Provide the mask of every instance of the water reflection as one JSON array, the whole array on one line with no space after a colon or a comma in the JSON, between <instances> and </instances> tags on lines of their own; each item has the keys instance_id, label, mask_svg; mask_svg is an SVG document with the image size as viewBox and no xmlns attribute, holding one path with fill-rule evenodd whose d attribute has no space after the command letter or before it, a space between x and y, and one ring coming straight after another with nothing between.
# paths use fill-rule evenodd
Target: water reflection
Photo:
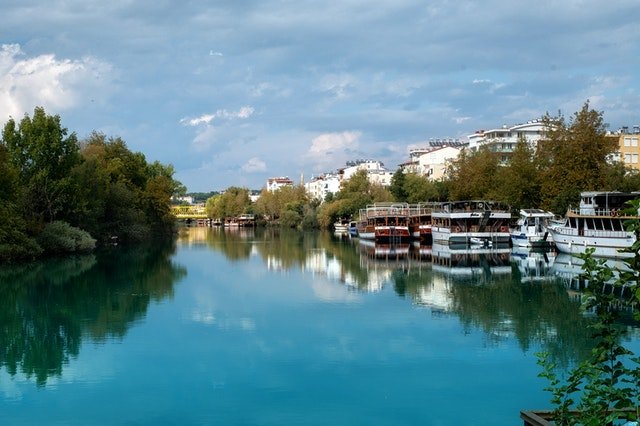
<instances>
[{"instance_id":1,"label":"water reflection","mask_svg":"<svg viewBox=\"0 0 640 426\"><path fill-rule=\"evenodd\" d=\"M579 301L568 292L561 279L580 272L579 264L575 260L538 252L515 252L502 247L455 250L443 246L399 245L377 245L371 242L338 238L329 233L305 233L276 229L229 229L189 228L182 231L177 241L181 246L195 247L220 253L231 263L250 262L250 268L263 268L277 274L293 269L328 280L353 292L374 293L386 290L433 314L458 318L465 330L482 329L490 344L514 338L525 351L535 344L550 352L559 365L567 365L587 353L590 343L588 324L590 319L582 314ZM172 297L175 285L188 271L172 261L175 245L124 251L117 249L97 255L0 268L0 364L11 376L21 373L43 386L49 377L59 376L70 358L76 357L84 340L96 342L122 338L135 322L144 318L151 301ZM211 321L207 316L200 321Z\"/></svg>"},{"instance_id":2,"label":"water reflection","mask_svg":"<svg viewBox=\"0 0 640 426\"><path fill-rule=\"evenodd\" d=\"M553 253L512 251L509 247L476 247L468 249L453 249L443 245L423 246L416 244L376 244L370 241L338 238L328 233L303 233L278 230L252 230L243 234L207 229L189 235L185 241L191 244L197 234L210 247L221 251L232 260L237 259L240 252L246 257L259 256L268 269L280 271L296 268L325 276L335 282L360 292L379 292L389 285L398 296L409 298L415 305L430 309L433 314L457 316L465 329L478 328L484 330L488 342L496 342L510 338L516 339L524 351L538 343L547 350L559 365L567 365L572 361L580 359L588 352L590 336L587 324L591 320L580 311L580 303L557 278L556 259Z\"/></svg>"},{"instance_id":3,"label":"water reflection","mask_svg":"<svg viewBox=\"0 0 640 426\"><path fill-rule=\"evenodd\" d=\"M49 377L60 376L69 359L77 356L83 340L87 338L95 342L122 337L133 323L144 316L150 301L164 299L172 294L174 284L186 273L185 269L172 263L170 257L176 247L166 246L132 250L116 249L96 255L69 258L63 260L55 259L17 266L7 266L0 268L0 366L4 367L11 376L21 373L28 378L34 377L38 385L44 385Z\"/></svg>"}]
</instances>

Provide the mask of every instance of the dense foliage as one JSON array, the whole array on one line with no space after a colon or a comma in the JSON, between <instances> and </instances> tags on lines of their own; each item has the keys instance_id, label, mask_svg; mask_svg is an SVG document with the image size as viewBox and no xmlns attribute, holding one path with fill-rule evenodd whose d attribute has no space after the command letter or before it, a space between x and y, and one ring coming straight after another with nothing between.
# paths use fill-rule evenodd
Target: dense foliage
<instances>
[{"instance_id":1,"label":"dense foliage","mask_svg":"<svg viewBox=\"0 0 640 426\"><path fill-rule=\"evenodd\" d=\"M570 205L577 202L580 192L592 190L611 190L630 191L640 189L640 180L637 171L627 168L621 162L609 161L617 148L617 138L607 137L602 113L591 109L587 103L567 122L564 117L543 117L547 133L534 152L522 139L517 145L508 162L504 165L500 159L501 154L484 147L475 152L464 151L449 167L447 184L451 199L466 199L477 198L492 199L511 205L514 209L538 207L553 211L558 214L564 214Z\"/></svg>"},{"instance_id":2,"label":"dense foliage","mask_svg":"<svg viewBox=\"0 0 640 426\"><path fill-rule=\"evenodd\" d=\"M43 252L50 254L85 251L91 248L91 240L101 244L114 241L124 242L139 241L173 232L174 220L170 213L169 202L173 194L184 190L183 186L173 178L173 166L147 162L143 154L131 152L121 138L109 138L99 133L93 133L85 140L79 141L75 133L70 133L61 124L60 117L48 115L42 107L36 107L32 117L26 114L20 122L10 119L3 128L0 146L0 261L36 258Z\"/></svg>"}]
</instances>

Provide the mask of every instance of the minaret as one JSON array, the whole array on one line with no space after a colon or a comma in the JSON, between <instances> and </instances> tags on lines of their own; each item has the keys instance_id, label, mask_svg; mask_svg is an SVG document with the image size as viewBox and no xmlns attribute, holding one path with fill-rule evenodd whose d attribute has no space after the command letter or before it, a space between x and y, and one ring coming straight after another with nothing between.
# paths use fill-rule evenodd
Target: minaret
<instances>
[{"instance_id":1,"label":"minaret","mask_svg":"<svg viewBox=\"0 0 640 426\"><path fill-rule=\"evenodd\" d=\"M301 172L300 179L300 185L303 186L304 186L304 174L305 173Z\"/></svg>"}]
</instances>

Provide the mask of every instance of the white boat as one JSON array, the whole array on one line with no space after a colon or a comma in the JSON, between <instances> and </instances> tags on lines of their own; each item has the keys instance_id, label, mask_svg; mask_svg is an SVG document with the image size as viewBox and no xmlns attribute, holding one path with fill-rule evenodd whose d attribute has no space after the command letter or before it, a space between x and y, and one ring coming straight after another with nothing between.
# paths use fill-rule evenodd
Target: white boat
<instances>
[{"instance_id":1,"label":"white boat","mask_svg":"<svg viewBox=\"0 0 640 426\"><path fill-rule=\"evenodd\" d=\"M579 209L568 208L563 225L550 227L549 231L558 250L563 253L574 254L584 253L587 248L593 248L595 257L624 258L632 257L634 253L627 253L620 251L630 247L635 241L634 234L625 230L624 221L632 219L639 220L640 215L637 211L630 215L624 212L626 202L640 197L640 192L623 193L619 192L582 192Z\"/></svg>"},{"instance_id":2,"label":"white boat","mask_svg":"<svg viewBox=\"0 0 640 426\"><path fill-rule=\"evenodd\" d=\"M333 224L335 236L341 236L345 237L349 235L349 227L350 221L347 219L340 219Z\"/></svg>"},{"instance_id":3,"label":"white boat","mask_svg":"<svg viewBox=\"0 0 640 426\"><path fill-rule=\"evenodd\" d=\"M510 229L511 240L514 247L541 247L549 245L551 242L548 229L551 225L551 221L556 217L553 213L539 209L520 209L519 218L515 228Z\"/></svg>"},{"instance_id":4,"label":"white boat","mask_svg":"<svg viewBox=\"0 0 640 426\"><path fill-rule=\"evenodd\" d=\"M490 242L492 246L503 245L508 246L510 238L509 225L511 214L507 209L492 201L472 200L474 201L459 201L442 203L438 208L434 208L432 212L432 236L434 243L467 246L475 245L479 242L488 246Z\"/></svg>"}]
</instances>

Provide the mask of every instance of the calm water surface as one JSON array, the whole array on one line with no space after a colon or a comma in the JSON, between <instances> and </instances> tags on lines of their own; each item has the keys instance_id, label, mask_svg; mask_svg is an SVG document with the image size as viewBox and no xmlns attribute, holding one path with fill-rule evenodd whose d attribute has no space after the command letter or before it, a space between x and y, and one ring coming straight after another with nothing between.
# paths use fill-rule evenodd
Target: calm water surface
<instances>
[{"instance_id":1,"label":"calm water surface","mask_svg":"<svg viewBox=\"0 0 640 426\"><path fill-rule=\"evenodd\" d=\"M185 228L173 246L134 250L116 249L93 256L0 269L0 425L100 425L105 424L156 425L245 424L250 425L325 424L517 425L521 409L550 408L535 353L545 349L562 365L572 365L589 351L588 317L581 314L575 293L564 286L577 266L567 257L496 250L468 255L450 252L443 247L375 246L336 238L329 234L264 231L225 232L218 229ZM639 353L638 329L630 328L630 348Z\"/></svg>"}]
</instances>

